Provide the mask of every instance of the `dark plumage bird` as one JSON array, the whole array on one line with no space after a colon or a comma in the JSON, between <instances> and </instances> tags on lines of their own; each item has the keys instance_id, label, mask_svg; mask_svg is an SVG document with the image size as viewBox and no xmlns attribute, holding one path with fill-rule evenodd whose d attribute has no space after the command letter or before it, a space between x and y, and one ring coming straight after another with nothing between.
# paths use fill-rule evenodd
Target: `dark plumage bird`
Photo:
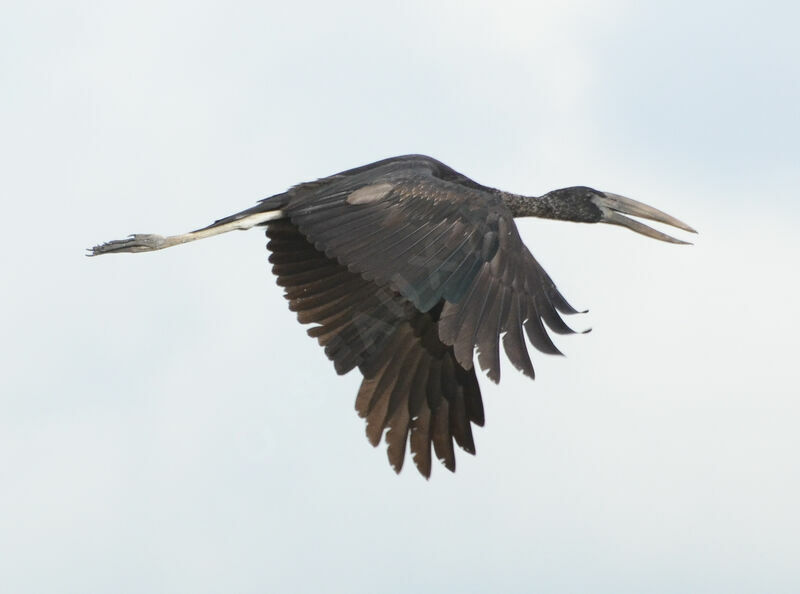
<instances>
[{"instance_id":1,"label":"dark plumage bird","mask_svg":"<svg viewBox=\"0 0 800 594\"><path fill-rule=\"evenodd\" d=\"M376 446L385 430L389 461L397 472L401 469L408 443L418 470L428 478L431 470L431 449L451 472L456 468L453 440L468 453L475 453L471 424L484 425L484 412L473 360L476 349L479 367L496 383L500 377L500 342L510 362L527 376L535 377L525 340L544 353L559 353L545 329L560 334L572 333L559 314L576 313L522 242L513 218L529 216L589 223L612 223L660 240L685 244L624 215L642 217L693 232L690 226L654 208L621 196L584 187L561 188L539 197L527 197L480 185L430 156L408 155L384 160L296 186L200 230L178 236L138 235L92 247L90 255L151 251L237 229L265 226L273 272L299 322L315 325L307 332L318 340L340 375L357 367L364 377L356 399L356 411L366 419L368 440Z\"/></svg>"}]
</instances>

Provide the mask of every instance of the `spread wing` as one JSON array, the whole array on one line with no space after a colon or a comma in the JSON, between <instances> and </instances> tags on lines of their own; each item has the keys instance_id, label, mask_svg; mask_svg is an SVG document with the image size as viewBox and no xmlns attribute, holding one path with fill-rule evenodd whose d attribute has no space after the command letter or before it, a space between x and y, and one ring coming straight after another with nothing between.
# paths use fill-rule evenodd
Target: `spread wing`
<instances>
[{"instance_id":1,"label":"spread wing","mask_svg":"<svg viewBox=\"0 0 800 594\"><path fill-rule=\"evenodd\" d=\"M390 462L397 472L401 469L408 444L420 473L427 477L431 471L431 447L449 470L455 470L454 441L469 453L475 452L471 423L482 425L484 421L482 401L474 369L466 370L456 362L453 349L439 341L436 324L442 307L423 313L395 291L365 279L315 248L290 221L281 220L268 223L270 261L293 311L297 312L299 322L317 324L307 332L319 341L340 375L358 366L364 377L355 403L358 413L367 419L367 437L376 446L385 430Z\"/></svg>"},{"instance_id":2,"label":"spread wing","mask_svg":"<svg viewBox=\"0 0 800 594\"><path fill-rule=\"evenodd\" d=\"M523 335L523 328L533 346L546 353L559 353L545 329L544 323L555 333L572 333L558 313L576 313L522 242L510 211L503 203L500 192L480 186L434 160L424 159L390 166L357 170L293 189L283 210L311 244L351 271L406 298L420 312L429 312L442 301L444 305L437 325L440 341L453 348L456 361L466 370L472 369L474 350L477 346L479 364L493 381L500 380L499 347L501 339L508 358L515 367L532 377L534 373Z\"/></svg>"}]
</instances>

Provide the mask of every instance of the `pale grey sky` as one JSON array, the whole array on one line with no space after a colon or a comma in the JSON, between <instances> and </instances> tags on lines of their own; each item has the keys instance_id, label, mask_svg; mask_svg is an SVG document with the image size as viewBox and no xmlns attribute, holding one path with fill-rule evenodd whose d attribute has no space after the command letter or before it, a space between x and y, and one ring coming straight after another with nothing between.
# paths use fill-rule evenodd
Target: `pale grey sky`
<instances>
[{"instance_id":1,"label":"pale grey sky","mask_svg":"<svg viewBox=\"0 0 800 594\"><path fill-rule=\"evenodd\" d=\"M0 20L0 134L4 288L0 295L0 590L11 592L407 592L786 593L800 591L800 501L797 277L800 169L800 44L795 29L800 13L793 2L636 2L252 2L11 2L4 3ZM532 383L505 364L500 387L481 379L488 423L476 432L478 456L459 455L456 475L437 467L427 483L408 465L399 477L390 470L383 448L371 449L353 407L359 376L337 377L322 351L295 320L269 272L261 232L231 234L160 253L86 259L83 248L134 232L175 233L198 227L297 183L394 154L427 152L485 184L531 195L578 183L629 195L684 219L701 231L693 248L662 244L620 229L529 220L519 224L527 244L573 304L592 310L572 323L595 331L557 341L567 358L535 357L537 380Z\"/></svg>"}]
</instances>

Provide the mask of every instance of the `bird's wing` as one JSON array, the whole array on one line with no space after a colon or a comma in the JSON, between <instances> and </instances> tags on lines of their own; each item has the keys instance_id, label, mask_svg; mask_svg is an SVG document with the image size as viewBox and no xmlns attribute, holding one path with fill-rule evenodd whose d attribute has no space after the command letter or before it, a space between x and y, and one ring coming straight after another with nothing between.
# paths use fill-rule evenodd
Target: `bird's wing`
<instances>
[{"instance_id":1,"label":"bird's wing","mask_svg":"<svg viewBox=\"0 0 800 594\"><path fill-rule=\"evenodd\" d=\"M278 283L283 288L291 310L296 312L300 322L317 324L308 330L309 335L317 339L339 374L344 374L370 360L382 350L385 342L400 322L411 318L416 311L412 304L386 287L381 287L351 272L336 260L315 249L289 220L283 219L267 224L268 249L272 252L269 259Z\"/></svg>"},{"instance_id":2,"label":"bird's wing","mask_svg":"<svg viewBox=\"0 0 800 594\"><path fill-rule=\"evenodd\" d=\"M416 311L411 319L401 322L388 340L383 350L362 369L365 376L358 393L355 406L359 414L367 420L367 436L372 444L377 445L386 428L387 453L391 465L398 473L402 467L407 441L413 456L414 462L421 473L428 478L431 470L431 445L436 456L451 471L455 471L455 454L453 440L463 449L472 454L476 452L470 423L482 426L484 422L484 411L479 387L474 369L465 369L456 362L452 346L443 345L439 338L435 318L438 312L423 313Z\"/></svg>"},{"instance_id":3,"label":"bird's wing","mask_svg":"<svg viewBox=\"0 0 800 594\"><path fill-rule=\"evenodd\" d=\"M357 365L364 376L356 401L356 409L367 421L367 436L375 447L386 430L389 461L397 472L402 468L407 442L419 471L427 477L431 471L431 447L449 470L455 470L454 441L469 453L475 452L471 423L482 425L484 421L482 400L474 369L466 370L456 362L453 349L439 341L436 322L442 306L429 313L421 313L407 300L387 287L365 279L314 248L291 222L284 219L267 224L268 247L271 252L270 261L292 309L302 323L317 324L307 331L320 342L339 373L345 373Z\"/></svg>"},{"instance_id":4,"label":"bird's wing","mask_svg":"<svg viewBox=\"0 0 800 594\"><path fill-rule=\"evenodd\" d=\"M363 174L332 177L330 182L295 188L284 212L314 246L361 276L400 294L425 313L442 301L446 302L438 328L441 341L454 347L457 360L465 369L471 369L473 349L478 347L480 364L494 382L499 380L499 349L500 335L510 362L529 376L534 374L523 336L523 327L533 345L544 352L559 353L542 325L542 320L556 333L572 332L557 313L576 313L522 242L511 214L496 191L447 179L433 165L393 170L377 175Z\"/></svg>"}]
</instances>

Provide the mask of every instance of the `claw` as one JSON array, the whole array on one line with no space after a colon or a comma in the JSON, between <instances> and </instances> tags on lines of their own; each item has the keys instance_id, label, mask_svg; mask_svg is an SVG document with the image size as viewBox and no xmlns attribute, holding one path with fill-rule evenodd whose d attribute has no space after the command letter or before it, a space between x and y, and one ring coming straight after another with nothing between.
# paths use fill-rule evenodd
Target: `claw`
<instances>
[{"instance_id":1,"label":"claw","mask_svg":"<svg viewBox=\"0 0 800 594\"><path fill-rule=\"evenodd\" d=\"M86 255L91 257L108 253L131 252L141 252L152 251L168 247L168 243L165 237L153 234L131 234L128 239L118 240L113 240L93 247L87 250L92 252Z\"/></svg>"}]
</instances>

